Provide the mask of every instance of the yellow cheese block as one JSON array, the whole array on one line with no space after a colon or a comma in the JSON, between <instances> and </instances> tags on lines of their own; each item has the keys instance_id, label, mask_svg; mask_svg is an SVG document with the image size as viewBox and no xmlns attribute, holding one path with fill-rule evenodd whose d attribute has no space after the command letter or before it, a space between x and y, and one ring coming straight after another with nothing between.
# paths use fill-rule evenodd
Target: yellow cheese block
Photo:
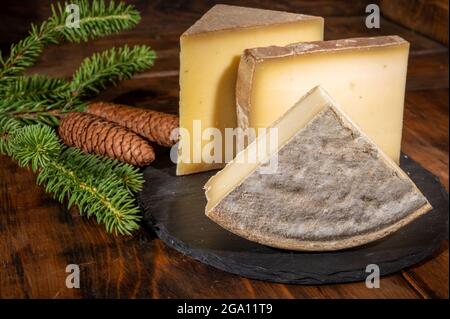
<instances>
[{"instance_id":1,"label":"yellow cheese block","mask_svg":"<svg viewBox=\"0 0 450 319\"><path fill-rule=\"evenodd\" d=\"M399 162L402 131L404 99L409 47L409 43L398 36L386 36L382 37L361 38L293 44L284 47L276 46L246 50L240 62L237 84L237 112L239 127L250 128L268 127L302 96L315 86L320 85L329 92L341 107L381 149L396 162Z\"/></svg>"},{"instance_id":2,"label":"yellow cheese block","mask_svg":"<svg viewBox=\"0 0 450 319\"><path fill-rule=\"evenodd\" d=\"M222 5L216 5L181 36L180 41L181 50L180 57L180 116L181 138L178 150L177 175L183 175L223 167L225 158L225 143L221 143L209 136L202 136L203 130L207 128L216 128L223 134L225 128L237 128L235 94L237 73L240 57L244 49L261 46L274 45L286 45L292 42L321 40L323 36L323 18L283 12ZM223 158L215 163L206 163L200 156L205 145L212 144L223 150ZM194 132L194 123L201 125L200 131Z\"/></svg>"}]
</instances>

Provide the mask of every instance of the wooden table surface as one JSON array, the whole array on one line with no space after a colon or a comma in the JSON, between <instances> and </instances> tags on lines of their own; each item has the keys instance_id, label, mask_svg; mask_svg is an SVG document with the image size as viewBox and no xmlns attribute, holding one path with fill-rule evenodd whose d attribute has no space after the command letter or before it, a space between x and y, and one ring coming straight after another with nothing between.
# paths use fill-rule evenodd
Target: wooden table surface
<instances>
[{"instance_id":1,"label":"wooden table surface","mask_svg":"<svg viewBox=\"0 0 450 319\"><path fill-rule=\"evenodd\" d=\"M39 187L35 186L35 175L29 171L20 167L4 155L0 159L0 298L65 298L78 297L149 298L412 298L449 298L448 275L449 257L448 242L431 258L415 266L382 278L380 289L369 289L362 283L314 286L275 284L243 278L214 269L185 256L166 246L151 233L142 229L132 237L117 237L107 234L103 227L56 202ZM380 29L367 29L364 24L365 1L322 0L316 1L275 1L247 0L239 1L242 5L291 11L324 16L326 26L325 39L332 39L371 35L398 34L411 42L404 121L403 151L440 178L448 191L448 171L449 157L448 130L449 124L448 47L383 18ZM93 52L127 43L131 45L142 43L150 45L156 50L159 58L152 69L105 92L99 99L108 100L175 113L178 107L178 73L179 35L213 5L211 1L137 1L129 1L136 4L143 17L138 27L128 32L79 45L69 44L47 47L42 58L30 72L69 77L81 60ZM37 1L7 1L2 7L0 30L1 48L4 53L10 43L24 36L29 23L43 20L49 13L49 4ZM69 289L65 287L66 264L79 264L81 271L81 289Z\"/></svg>"}]
</instances>

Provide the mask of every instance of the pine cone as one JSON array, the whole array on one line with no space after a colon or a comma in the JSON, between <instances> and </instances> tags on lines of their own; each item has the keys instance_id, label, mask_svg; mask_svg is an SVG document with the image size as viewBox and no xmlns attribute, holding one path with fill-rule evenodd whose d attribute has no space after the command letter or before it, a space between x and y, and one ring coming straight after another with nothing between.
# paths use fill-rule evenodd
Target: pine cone
<instances>
[{"instance_id":1,"label":"pine cone","mask_svg":"<svg viewBox=\"0 0 450 319\"><path fill-rule=\"evenodd\" d=\"M62 118L58 131L61 138L66 145L76 147L87 153L92 153L102 155L137 166L145 166L151 163L155 158L155 154L151 145L141 137L125 128L96 116L85 113L70 113Z\"/></svg>"},{"instance_id":2,"label":"pine cone","mask_svg":"<svg viewBox=\"0 0 450 319\"><path fill-rule=\"evenodd\" d=\"M178 116L161 112L151 110L147 110L118 104L110 103L99 102L90 104L87 111L88 113L96 115L125 127L151 141L163 146L169 147L175 144L178 140L178 131L179 121Z\"/></svg>"}]
</instances>

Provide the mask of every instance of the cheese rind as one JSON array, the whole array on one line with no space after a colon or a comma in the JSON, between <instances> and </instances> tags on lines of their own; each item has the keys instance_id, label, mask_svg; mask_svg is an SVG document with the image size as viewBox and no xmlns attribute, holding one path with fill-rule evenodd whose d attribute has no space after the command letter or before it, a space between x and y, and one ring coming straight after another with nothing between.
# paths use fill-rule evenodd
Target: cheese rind
<instances>
[{"instance_id":1,"label":"cheese rind","mask_svg":"<svg viewBox=\"0 0 450 319\"><path fill-rule=\"evenodd\" d=\"M242 56L239 68L236 89L237 117L239 128L252 128L266 127L279 117L303 95L315 86L320 85L329 92L342 108L383 151L395 161L399 162L402 131L404 98L409 47L409 43L398 36L386 36L382 37L361 38L327 41L306 42L288 45L284 47L278 46L263 47L246 50Z\"/></svg>"},{"instance_id":2,"label":"cheese rind","mask_svg":"<svg viewBox=\"0 0 450 319\"><path fill-rule=\"evenodd\" d=\"M320 21L323 26L323 18L319 17L295 13L263 9L245 7L229 5L218 4L214 6L197 21L187 30L183 34L183 36L198 34L202 34L210 32L224 31L236 29L269 26L280 24L311 21L315 23Z\"/></svg>"},{"instance_id":3,"label":"cheese rind","mask_svg":"<svg viewBox=\"0 0 450 319\"><path fill-rule=\"evenodd\" d=\"M225 128L237 128L236 115L236 85L237 71L241 54L245 48L272 45L285 45L293 42L321 40L323 36L323 18L275 11L220 5L216 5L180 37L180 127L190 133L189 138L181 136L177 168L177 175L184 175L223 167L225 163L225 148L232 149L234 145L216 144L217 148L222 148L223 159L217 163L206 163L202 161L194 161L194 152L201 152L205 145L210 144L213 138L193 136L194 121L200 121L203 130L209 128L218 128L223 135Z\"/></svg>"},{"instance_id":4,"label":"cheese rind","mask_svg":"<svg viewBox=\"0 0 450 319\"><path fill-rule=\"evenodd\" d=\"M335 104L323 90L317 87L279 119L272 127L279 129L278 170L273 174L260 174L257 169L266 158L250 169L234 159L221 171L209 180L205 186L207 200L206 215L224 228L244 238L274 247L297 250L337 250L361 245L386 236L430 210L431 206L407 175L368 138ZM305 124L295 122L301 110L309 113L312 119ZM249 152L259 140L264 139L262 134L241 153ZM226 181L226 189L220 189Z\"/></svg>"}]
</instances>

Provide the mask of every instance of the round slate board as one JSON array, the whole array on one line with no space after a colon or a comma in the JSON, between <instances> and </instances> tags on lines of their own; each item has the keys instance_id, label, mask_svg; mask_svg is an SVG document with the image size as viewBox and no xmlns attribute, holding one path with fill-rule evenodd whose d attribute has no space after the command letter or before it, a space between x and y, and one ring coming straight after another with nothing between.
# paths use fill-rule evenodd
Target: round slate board
<instances>
[{"instance_id":1,"label":"round slate board","mask_svg":"<svg viewBox=\"0 0 450 319\"><path fill-rule=\"evenodd\" d=\"M245 240L225 230L213 222L204 215L205 200L203 186L216 171L176 177L174 164L169 161L168 156L163 156L143 172L146 181L143 191L137 196L144 213L144 220L156 233L162 241L180 252L204 263L231 273L251 278L283 283L304 284L316 284L335 283L366 280L366 265L377 264L380 268L381 275L392 273L416 263L431 255L441 244L444 239L448 239L448 195L436 177L403 154L400 165L410 176L432 204L433 210L388 237L364 246L335 252L300 252L276 249Z\"/></svg>"}]
</instances>

